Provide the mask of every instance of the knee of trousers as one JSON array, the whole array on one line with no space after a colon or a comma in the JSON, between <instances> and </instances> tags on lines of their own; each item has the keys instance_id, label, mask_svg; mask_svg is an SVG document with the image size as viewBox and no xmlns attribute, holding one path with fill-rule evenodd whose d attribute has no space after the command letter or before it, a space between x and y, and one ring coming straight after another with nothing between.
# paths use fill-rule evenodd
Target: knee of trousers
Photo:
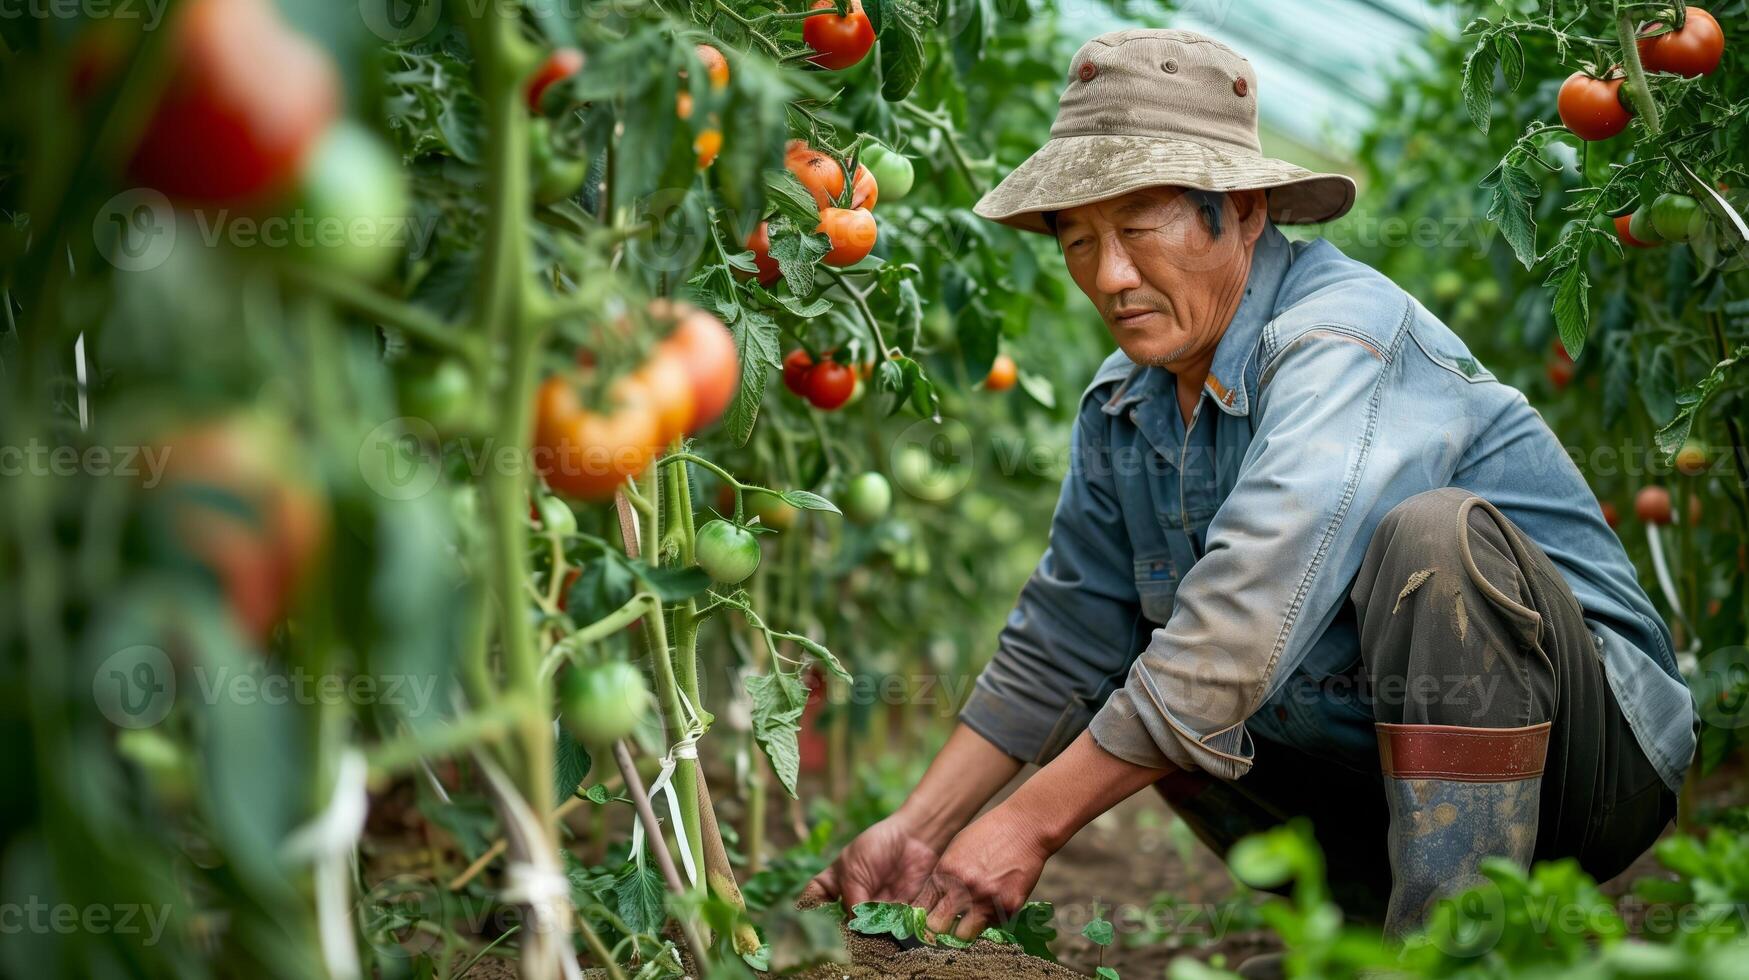
<instances>
[{"instance_id":1,"label":"knee of trousers","mask_svg":"<svg viewBox=\"0 0 1749 980\"><path fill-rule=\"evenodd\" d=\"M1430 700L1424 723L1490 725L1483 717L1496 714L1478 703L1479 696L1496 691L1495 679L1521 686L1528 671L1542 666L1522 653L1536 643L1540 620L1519 565L1519 550L1508 537L1506 519L1486 501L1461 488L1442 488L1410 497L1388 512L1373 536L1351 594L1360 616L1362 652L1375 697ZM1380 720L1399 720L1397 711L1383 711Z\"/></svg>"}]
</instances>

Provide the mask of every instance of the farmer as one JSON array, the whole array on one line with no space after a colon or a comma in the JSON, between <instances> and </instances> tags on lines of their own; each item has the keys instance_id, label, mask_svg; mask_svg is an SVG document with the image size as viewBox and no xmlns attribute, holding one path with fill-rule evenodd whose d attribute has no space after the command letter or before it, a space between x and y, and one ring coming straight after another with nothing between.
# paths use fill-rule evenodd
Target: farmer
<instances>
[{"instance_id":1,"label":"farmer","mask_svg":"<svg viewBox=\"0 0 1749 980\"><path fill-rule=\"evenodd\" d=\"M1261 155L1254 69L1228 46L1186 30L1124 30L1095 37L1074 55L1049 141L977 204L979 216L1056 238L1070 275L1096 307L1117 346L1083 394L1048 549L1023 589L951 737L901 809L856 838L811 888L828 899L906 901L928 908L928 927L967 939L1025 902L1047 860L1089 821L1150 784L1219 853L1243 835L1304 816L1325 851L1336 897L1353 913L1372 913L1393 937L1422 924L1434 898L1478 882L1477 863L1492 854L1520 862L1573 856L1600 881L1621 872L1666 827L1695 744L1695 710L1672 656L1670 636L1580 472L1524 395L1494 378L1439 319L1387 278L1321 239L1290 243L1276 225L1332 221L1353 205L1354 183ZM999 805L979 813L1027 762L1042 766Z\"/></svg>"}]
</instances>

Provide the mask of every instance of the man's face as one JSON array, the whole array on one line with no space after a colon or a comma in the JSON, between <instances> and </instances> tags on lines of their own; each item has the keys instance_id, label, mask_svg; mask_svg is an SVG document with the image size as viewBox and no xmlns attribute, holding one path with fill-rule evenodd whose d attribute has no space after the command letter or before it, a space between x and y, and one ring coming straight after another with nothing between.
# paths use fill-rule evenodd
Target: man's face
<instances>
[{"instance_id":1,"label":"man's face","mask_svg":"<svg viewBox=\"0 0 1749 980\"><path fill-rule=\"evenodd\" d=\"M1249 271L1251 251L1265 219L1262 191L1235 192L1222 196L1222 236L1214 237L1189 195L1174 187L1156 187L1057 212L1057 230L1067 267L1078 286L1095 304L1118 346L1133 362L1170 369L1210 357L1238 304Z\"/></svg>"}]
</instances>

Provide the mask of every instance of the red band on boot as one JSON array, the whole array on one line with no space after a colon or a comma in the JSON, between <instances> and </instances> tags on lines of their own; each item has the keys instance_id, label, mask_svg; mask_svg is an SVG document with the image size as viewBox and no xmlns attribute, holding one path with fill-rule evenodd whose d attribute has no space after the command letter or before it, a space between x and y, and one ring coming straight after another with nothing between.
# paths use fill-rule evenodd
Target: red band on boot
<instances>
[{"instance_id":1,"label":"red band on boot","mask_svg":"<svg viewBox=\"0 0 1749 980\"><path fill-rule=\"evenodd\" d=\"M1383 773L1392 778L1431 779L1479 782L1509 782L1536 777L1543 774L1551 722L1519 728L1497 729L1441 725L1376 724Z\"/></svg>"}]
</instances>

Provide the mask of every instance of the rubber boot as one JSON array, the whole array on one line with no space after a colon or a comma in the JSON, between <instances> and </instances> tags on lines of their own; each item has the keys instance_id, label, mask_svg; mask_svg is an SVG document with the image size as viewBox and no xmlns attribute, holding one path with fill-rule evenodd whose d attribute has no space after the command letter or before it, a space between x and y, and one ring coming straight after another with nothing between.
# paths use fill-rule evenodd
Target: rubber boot
<instances>
[{"instance_id":1,"label":"rubber boot","mask_svg":"<svg viewBox=\"0 0 1749 980\"><path fill-rule=\"evenodd\" d=\"M1551 724L1547 723L1520 728L1494 729L1439 725L1376 724L1390 817L1388 849L1393 881L1385 922L1385 936L1397 940L1422 927L1436 902L1486 881L1477 870L1483 857L1503 856L1527 867L1535 850L1542 776Z\"/></svg>"}]
</instances>

